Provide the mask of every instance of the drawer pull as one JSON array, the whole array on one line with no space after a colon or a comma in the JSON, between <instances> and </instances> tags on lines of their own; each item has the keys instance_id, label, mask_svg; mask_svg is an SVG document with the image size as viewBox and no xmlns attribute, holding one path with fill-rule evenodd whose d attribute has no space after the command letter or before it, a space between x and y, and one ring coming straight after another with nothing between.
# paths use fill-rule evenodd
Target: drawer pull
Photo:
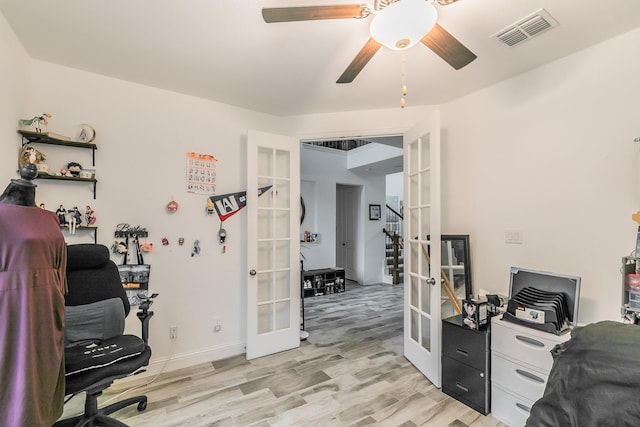
<instances>
[{"instance_id":1,"label":"drawer pull","mask_svg":"<svg viewBox=\"0 0 640 427\"><path fill-rule=\"evenodd\" d=\"M465 392L467 392L470 390L465 386L463 385L458 382L456 382L456 387L457 387Z\"/></svg>"},{"instance_id":2,"label":"drawer pull","mask_svg":"<svg viewBox=\"0 0 640 427\"><path fill-rule=\"evenodd\" d=\"M516 373L528 379L538 383L543 383L546 381L545 380L529 372L520 369L516 369Z\"/></svg>"},{"instance_id":3,"label":"drawer pull","mask_svg":"<svg viewBox=\"0 0 640 427\"><path fill-rule=\"evenodd\" d=\"M457 347L456 352L459 354L463 356L468 357L468 352L463 350L459 348L458 349Z\"/></svg>"},{"instance_id":4,"label":"drawer pull","mask_svg":"<svg viewBox=\"0 0 640 427\"><path fill-rule=\"evenodd\" d=\"M545 347L544 343L526 336L516 335L516 339L527 344L537 347Z\"/></svg>"},{"instance_id":5,"label":"drawer pull","mask_svg":"<svg viewBox=\"0 0 640 427\"><path fill-rule=\"evenodd\" d=\"M525 405L524 405L520 403L516 403L516 406L520 409L528 413L530 413L530 408Z\"/></svg>"}]
</instances>

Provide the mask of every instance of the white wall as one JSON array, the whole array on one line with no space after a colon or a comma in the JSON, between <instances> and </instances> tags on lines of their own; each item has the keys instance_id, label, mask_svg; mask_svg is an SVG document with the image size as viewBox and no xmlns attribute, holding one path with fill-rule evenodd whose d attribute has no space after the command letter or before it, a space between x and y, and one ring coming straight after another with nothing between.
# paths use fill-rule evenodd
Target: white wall
<instances>
[{"instance_id":1,"label":"white wall","mask_svg":"<svg viewBox=\"0 0 640 427\"><path fill-rule=\"evenodd\" d=\"M450 233L468 233L471 237L472 264L474 292L481 288L502 293L508 292L509 266L518 266L581 276L582 284L579 322L589 322L605 319L618 319L621 301L621 257L630 253L635 247L636 224L630 219L640 206L638 198L638 144L632 140L640 134L640 86L638 82L640 56L628 54L640 46L640 29L466 97L442 107L443 149L443 229ZM523 245L504 244L505 229L518 229L523 231Z\"/></svg>"},{"instance_id":2,"label":"white wall","mask_svg":"<svg viewBox=\"0 0 640 427\"><path fill-rule=\"evenodd\" d=\"M363 186L361 205L365 209L359 214L361 221L357 238L357 279L359 283L365 284L378 283L382 281L384 257L384 236L382 232L384 225L383 221L368 221L368 204L379 204L384 206L385 196L385 181L384 176L371 177L353 172L347 169L348 153L303 144L301 151L301 178L303 182L303 190L312 186L306 183L312 183L315 191L315 201L305 194L305 202L311 216L308 222L302 223L301 230L308 229L306 224L316 225L316 229L310 229L320 234L320 242L316 244L301 244L301 251L306 259L304 264L306 269L336 267L336 184ZM310 219L315 217L315 223Z\"/></svg>"},{"instance_id":3,"label":"white wall","mask_svg":"<svg viewBox=\"0 0 640 427\"><path fill-rule=\"evenodd\" d=\"M403 201L404 197L404 176L403 172L400 172L392 174L386 175L385 179L386 181L386 198L397 198L398 201ZM393 205L392 207L397 210Z\"/></svg>"},{"instance_id":4,"label":"white wall","mask_svg":"<svg viewBox=\"0 0 640 427\"><path fill-rule=\"evenodd\" d=\"M113 234L118 223L146 226L155 249L144 258L151 266L150 291L161 293L154 307L156 313L151 323L150 341L154 349L154 361L162 360L172 354L176 361L175 366L214 359L243 352L245 340L246 214L244 210L224 222L227 235L225 254L217 240L219 225L218 216L205 216L206 195L188 194L185 189L186 152L192 151L214 155L217 159L217 195L246 190L246 134L249 127L272 132L279 119L195 98L38 61L31 63L34 76L47 76L31 80L32 94L28 101L31 111L48 111L54 114L48 130L71 136L79 123L90 123L96 130L98 195L94 202L87 188L50 182L39 183L38 200L49 206L90 204L96 210L99 242L110 246L114 240ZM51 167L82 156L81 152L66 149L62 155L49 146L42 148L51 154ZM179 204L179 212L168 214L164 206L174 198ZM195 239L200 240L201 254L198 258L189 256ZM127 329L132 332L140 330L136 316L129 316ZM169 326L178 326L178 338L172 346L168 336ZM214 318L220 318L222 331L213 333ZM169 238L170 246L161 246L161 237ZM177 246L178 237L185 237L185 246Z\"/></svg>"},{"instance_id":5,"label":"white wall","mask_svg":"<svg viewBox=\"0 0 640 427\"><path fill-rule=\"evenodd\" d=\"M0 77L0 119L0 149L2 153L0 157L0 182L8 183L8 180L17 177L15 172L18 164L19 141L16 137L16 128L19 119L29 117L25 108L29 86L29 76L28 57L2 14L0 14ZM4 192L5 184L0 184L0 193Z\"/></svg>"}]
</instances>

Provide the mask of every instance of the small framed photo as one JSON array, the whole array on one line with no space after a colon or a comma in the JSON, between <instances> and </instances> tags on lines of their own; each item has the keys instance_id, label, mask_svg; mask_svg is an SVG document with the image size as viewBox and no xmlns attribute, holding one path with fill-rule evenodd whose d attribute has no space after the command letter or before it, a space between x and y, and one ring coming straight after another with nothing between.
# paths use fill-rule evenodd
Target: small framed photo
<instances>
[{"instance_id":1,"label":"small framed photo","mask_svg":"<svg viewBox=\"0 0 640 427\"><path fill-rule=\"evenodd\" d=\"M369 207L369 219L372 220L380 220L381 218L381 205L377 204L370 204Z\"/></svg>"}]
</instances>

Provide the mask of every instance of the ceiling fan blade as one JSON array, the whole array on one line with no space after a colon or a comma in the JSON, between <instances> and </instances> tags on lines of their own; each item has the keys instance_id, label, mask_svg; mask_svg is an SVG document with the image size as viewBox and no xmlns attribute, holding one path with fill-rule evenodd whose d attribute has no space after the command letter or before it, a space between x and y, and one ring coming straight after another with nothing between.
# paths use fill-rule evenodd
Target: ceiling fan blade
<instances>
[{"instance_id":1,"label":"ceiling fan blade","mask_svg":"<svg viewBox=\"0 0 640 427\"><path fill-rule=\"evenodd\" d=\"M270 8L262 9L263 20L267 23L271 23L314 20L332 19L355 18L363 16L364 9L363 6L354 4L350 5L340 5L318 6Z\"/></svg>"},{"instance_id":2,"label":"ceiling fan blade","mask_svg":"<svg viewBox=\"0 0 640 427\"><path fill-rule=\"evenodd\" d=\"M382 45L372 38L370 38L365 45L356 56L337 81L336 83L351 83L362 70L369 61L380 48Z\"/></svg>"},{"instance_id":3,"label":"ceiling fan blade","mask_svg":"<svg viewBox=\"0 0 640 427\"><path fill-rule=\"evenodd\" d=\"M429 48L444 60L457 70L467 65L478 57L442 27L436 23L433 29L421 39L421 42Z\"/></svg>"}]
</instances>

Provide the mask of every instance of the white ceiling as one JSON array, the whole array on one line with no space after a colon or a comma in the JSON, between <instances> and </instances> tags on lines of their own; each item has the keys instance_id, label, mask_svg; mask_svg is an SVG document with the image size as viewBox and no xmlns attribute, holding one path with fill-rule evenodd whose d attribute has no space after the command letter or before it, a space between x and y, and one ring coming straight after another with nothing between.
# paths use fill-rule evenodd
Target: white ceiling
<instances>
[{"instance_id":1,"label":"white ceiling","mask_svg":"<svg viewBox=\"0 0 640 427\"><path fill-rule=\"evenodd\" d=\"M402 54L382 48L352 83L339 85L334 83L368 39L369 20L348 19L266 24L261 17L261 7L299 6L362 3L357 1L333 0L20 0L0 0L0 9L31 57L117 78L282 116L312 113L399 107ZM406 52L407 106L444 103L640 26L640 0L462 0L447 6L438 6L440 24L479 57L465 68L456 71L420 43ZM513 48L506 47L490 36L543 7L560 23L558 27Z\"/></svg>"}]
</instances>

